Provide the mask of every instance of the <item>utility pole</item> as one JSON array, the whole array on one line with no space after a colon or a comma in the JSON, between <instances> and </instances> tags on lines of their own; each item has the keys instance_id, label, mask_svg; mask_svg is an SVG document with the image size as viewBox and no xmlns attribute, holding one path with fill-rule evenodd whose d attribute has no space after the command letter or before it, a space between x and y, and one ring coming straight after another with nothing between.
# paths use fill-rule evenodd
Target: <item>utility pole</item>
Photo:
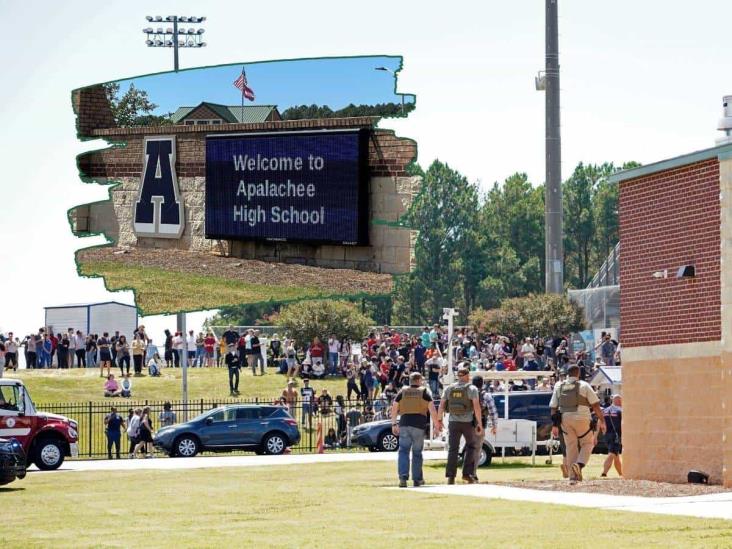
<instances>
[{"instance_id":1,"label":"utility pole","mask_svg":"<svg viewBox=\"0 0 732 549\"><path fill-rule=\"evenodd\" d=\"M558 0L545 0L545 18L546 24L545 47L545 69L543 85L545 90L546 144L545 219L545 281L546 293L563 293L563 262L563 214L561 160L560 97L560 77L558 35Z\"/></svg>"}]
</instances>

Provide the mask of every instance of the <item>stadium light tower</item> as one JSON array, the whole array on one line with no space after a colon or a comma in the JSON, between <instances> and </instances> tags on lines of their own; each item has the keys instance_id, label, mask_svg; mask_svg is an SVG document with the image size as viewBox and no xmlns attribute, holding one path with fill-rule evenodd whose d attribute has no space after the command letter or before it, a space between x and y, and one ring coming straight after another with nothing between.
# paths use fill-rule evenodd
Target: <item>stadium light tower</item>
<instances>
[{"instance_id":1,"label":"stadium light tower","mask_svg":"<svg viewBox=\"0 0 732 549\"><path fill-rule=\"evenodd\" d=\"M195 24L199 24L206 20L206 17L168 16L164 18L161 16L146 16L148 23L159 25L172 23L173 27L146 27L143 31L147 36L146 43L148 47L166 47L173 48L174 56L174 70L179 71L179 61L178 48L198 48L205 47L206 43L202 41L202 34L206 31L201 28L179 28L179 23Z\"/></svg>"},{"instance_id":2,"label":"stadium light tower","mask_svg":"<svg viewBox=\"0 0 732 549\"><path fill-rule=\"evenodd\" d=\"M380 66L382 67L376 67L375 70L380 71L388 72L394 76L396 76L396 72L391 69L385 66ZM404 94L400 94L401 96L401 114L403 117L404 113Z\"/></svg>"}]
</instances>

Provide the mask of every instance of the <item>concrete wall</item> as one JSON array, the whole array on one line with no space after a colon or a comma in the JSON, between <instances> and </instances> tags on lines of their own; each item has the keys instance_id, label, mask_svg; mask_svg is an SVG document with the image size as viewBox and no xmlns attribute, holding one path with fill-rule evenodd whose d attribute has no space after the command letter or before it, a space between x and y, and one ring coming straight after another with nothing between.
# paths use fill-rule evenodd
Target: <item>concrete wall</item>
<instances>
[{"instance_id":1,"label":"concrete wall","mask_svg":"<svg viewBox=\"0 0 732 549\"><path fill-rule=\"evenodd\" d=\"M707 472L714 483L723 483L723 435L730 418L721 406L725 396L719 342L672 345L623 350L623 426L624 474L626 478L678 482L685 482L688 470L695 469Z\"/></svg>"}]
</instances>

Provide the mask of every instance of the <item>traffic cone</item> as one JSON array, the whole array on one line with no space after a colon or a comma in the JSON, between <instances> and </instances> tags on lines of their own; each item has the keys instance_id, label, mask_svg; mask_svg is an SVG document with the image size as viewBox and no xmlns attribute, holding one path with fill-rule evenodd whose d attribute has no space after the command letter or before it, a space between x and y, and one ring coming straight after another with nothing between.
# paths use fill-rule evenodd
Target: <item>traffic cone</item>
<instances>
[{"instance_id":1,"label":"traffic cone","mask_svg":"<svg viewBox=\"0 0 732 549\"><path fill-rule=\"evenodd\" d=\"M322 454L324 453L324 447L323 428L322 421L319 420L317 424L316 437L316 443L317 453Z\"/></svg>"}]
</instances>

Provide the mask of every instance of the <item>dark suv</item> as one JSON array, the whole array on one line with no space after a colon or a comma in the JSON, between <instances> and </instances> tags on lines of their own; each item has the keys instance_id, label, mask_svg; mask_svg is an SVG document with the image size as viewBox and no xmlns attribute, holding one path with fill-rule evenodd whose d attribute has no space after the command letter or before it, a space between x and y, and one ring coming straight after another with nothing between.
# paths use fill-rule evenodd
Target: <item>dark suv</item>
<instances>
[{"instance_id":1,"label":"dark suv","mask_svg":"<svg viewBox=\"0 0 732 549\"><path fill-rule=\"evenodd\" d=\"M0 485L4 485L26 476L26 457L21 445L16 439L10 439L0 438Z\"/></svg>"},{"instance_id":2,"label":"dark suv","mask_svg":"<svg viewBox=\"0 0 732 549\"><path fill-rule=\"evenodd\" d=\"M155 435L153 441L155 446L171 456L192 457L203 451L219 452L237 450L250 450L260 454L281 454L290 446L297 444L300 439L297 423L284 408L272 405L227 405L206 412L187 422L162 428Z\"/></svg>"}]
</instances>

